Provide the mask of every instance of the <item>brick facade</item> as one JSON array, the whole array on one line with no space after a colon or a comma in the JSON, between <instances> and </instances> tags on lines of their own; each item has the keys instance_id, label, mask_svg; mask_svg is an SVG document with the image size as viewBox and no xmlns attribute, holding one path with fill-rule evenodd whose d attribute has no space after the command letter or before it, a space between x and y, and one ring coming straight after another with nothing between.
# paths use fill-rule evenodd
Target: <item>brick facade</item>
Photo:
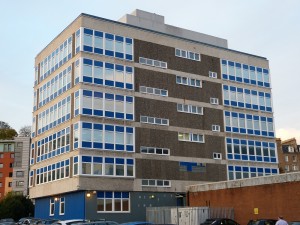
<instances>
[{"instance_id":1,"label":"brick facade","mask_svg":"<svg viewBox=\"0 0 300 225\"><path fill-rule=\"evenodd\" d=\"M210 188L206 187L207 190L189 192L188 197L189 206L194 207L210 206L211 207L234 207L235 220L242 225L246 225L250 219L268 218L275 219L281 214L287 221L299 221L299 215L300 207L299 203L300 199L300 184L299 177L300 173L294 173L289 176L285 175L271 176L267 183L263 182L268 178L259 178L244 180L237 182L224 182L223 188L216 190L208 190L213 188L214 183ZM258 214L254 214L254 209L258 207ZM248 186L251 181L253 186ZM273 182L280 182L278 183L272 183Z\"/></svg>"}]
</instances>

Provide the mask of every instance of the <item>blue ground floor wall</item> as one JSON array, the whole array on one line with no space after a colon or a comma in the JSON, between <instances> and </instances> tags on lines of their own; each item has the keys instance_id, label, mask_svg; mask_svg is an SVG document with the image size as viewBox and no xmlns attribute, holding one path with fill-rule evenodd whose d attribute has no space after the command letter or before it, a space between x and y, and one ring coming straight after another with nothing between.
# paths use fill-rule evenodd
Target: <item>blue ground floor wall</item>
<instances>
[{"instance_id":1,"label":"blue ground floor wall","mask_svg":"<svg viewBox=\"0 0 300 225\"><path fill-rule=\"evenodd\" d=\"M84 219L95 220L100 219L111 220L119 222L138 221L146 221L146 208L149 207L181 206L183 202L178 200L175 193L147 192L99 192L95 191L91 192L85 191L79 191L81 192L66 193L55 196L35 199L35 218L49 218L62 220L71 219ZM115 210L111 210L111 205L115 205L112 208L118 209L117 205L120 205L119 196L122 202L122 197L129 199L128 210L122 212ZM103 210L102 205L105 201L107 210ZM104 201L102 196L106 195L106 199ZM50 214L51 210L50 210L52 206L52 214ZM60 209L64 206L64 210Z\"/></svg>"},{"instance_id":2,"label":"blue ground floor wall","mask_svg":"<svg viewBox=\"0 0 300 225\"><path fill-rule=\"evenodd\" d=\"M35 217L45 219L49 218L54 219L64 220L72 218L73 219L84 219L85 217L85 192L83 191L79 192L69 193L53 196L43 198L35 199ZM61 199L64 198L64 214L60 213ZM54 202L54 214L50 214L50 209L51 201Z\"/></svg>"}]
</instances>

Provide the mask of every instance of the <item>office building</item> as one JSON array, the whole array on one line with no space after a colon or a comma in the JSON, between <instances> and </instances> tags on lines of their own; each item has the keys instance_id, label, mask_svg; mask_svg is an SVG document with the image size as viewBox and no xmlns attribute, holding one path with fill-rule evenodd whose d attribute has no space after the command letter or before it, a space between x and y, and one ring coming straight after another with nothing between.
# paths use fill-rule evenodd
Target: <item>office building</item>
<instances>
[{"instance_id":1,"label":"office building","mask_svg":"<svg viewBox=\"0 0 300 225\"><path fill-rule=\"evenodd\" d=\"M165 24L163 16L138 10L126 15L118 21L114 21L86 14L81 14L35 57L35 75L32 144L30 160L30 197L35 199L35 216L41 218L56 218L63 219L78 218L115 220L122 222L133 220L145 220L145 207L184 205L184 195L186 186L195 184L277 174L278 166L275 143L269 65L266 58L236 51L228 48L227 40Z\"/></svg>"},{"instance_id":2,"label":"office building","mask_svg":"<svg viewBox=\"0 0 300 225\"><path fill-rule=\"evenodd\" d=\"M28 195L28 181L29 159L30 137L15 137L11 140L0 140L0 201L8 192L13 192L14 194L18 194L26 196Z\"/></svg>"}]
</instances>

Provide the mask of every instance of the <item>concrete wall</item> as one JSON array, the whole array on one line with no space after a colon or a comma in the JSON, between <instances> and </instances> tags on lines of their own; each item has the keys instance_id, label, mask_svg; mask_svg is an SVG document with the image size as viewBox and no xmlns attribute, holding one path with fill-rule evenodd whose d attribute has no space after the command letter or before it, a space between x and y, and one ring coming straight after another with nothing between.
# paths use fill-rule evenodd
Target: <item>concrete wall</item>
<instances>
[{"instance_id":1,"label":"concrete wall","mask_svg":"<svg viewBox=\"0 0 300 225\"><path fill-rule=\"evenodd\" d=\"M209 35L177 27L166 24L165 25L164 16L158 15L154 13L151 13L137 9L130 14L127 14L118 21L125 23L144 28L149 29L168 34L178 36L189 39L209 44L214 45L221 47L226 48L228 47L227 40Z\"/></svg>"},{"instance_id":2,"label":"concrete wall","mask_svg":"<svg viewBox=\"0 0 300 225\"><path fill-rule=\"evenodd\" d=\"M190 186L188 189L189 193L188 198L189 205L193 207L211 206L212 207L233 207L236 221L243 225L247 223L250 219L267 218L272 218L276 219L280 214L288 221L292 221L299 220L299 215L300 207L299 203L300 199L300 173L291 173L289 174L272 176L228 182L221 182L204 185ZM258 208L258 214L254 214L254 209Z\"/></svg>"}]
</instances>

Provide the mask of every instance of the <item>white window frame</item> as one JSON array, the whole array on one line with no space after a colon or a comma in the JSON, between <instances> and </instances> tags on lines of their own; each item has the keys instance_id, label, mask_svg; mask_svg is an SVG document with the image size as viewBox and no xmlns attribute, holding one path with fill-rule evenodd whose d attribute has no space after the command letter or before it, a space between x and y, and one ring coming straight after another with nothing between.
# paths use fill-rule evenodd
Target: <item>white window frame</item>
<instances>
[{"instance_id":1,"label":"white window frame","mask_svg":"<svg viewBox=\"0 0 300 225\"><path fill-rule=\"evenodd\" d=\"M212 127L212 131L216 132L220 132L220 125L217 125L213 124Z\"/></svg>"},{"instance_id":2,"label":"white window frame","mask_svg":"<svg viewBox=\"0 0 300 225\"><path fill-rule=\"evenodd\" d=\"M151 87L141 86L140 85L139 90L142 94L143 93L154 95L165 97L169 96L168 95L168 90ZM163 91L166 92L166 95L163 95L162 93ZM161 94L157 94L158 91ZM149 90L153 89L152 90L152 91Z\"/></svg>"},{"instance_id":3,"label":"white window frame","mask_svg":"<svg viewBox=\"0 0 300 225\"><path fill-rule=\"evenodd\" d=\"M201 54L199 53L194 52L186 50L178 49L180 48L175 48L175 52L175 56L188 59L196 61L201 61ZM191 52L194 56L192 57L190 57L191 53L190 55ZM176 52L179 51L179 56ZM197 55L198 57L195 56ZM183 54L184 53L186 54Z\"/></svg>"},{"instance_id":4,"label":"white window frame","mask_svg":"<svg viewBox=\"0 0 300 225\"><path fill-rule=\"evenodd\" d=\"M211 97L210 99L210 103L214 105L219 105L219 100L220 99Z\"/></svg>"},{"instance_id":5,"label":"white window frame","mask_svg":"<svg viewBox=\"0 0 300 225\"><path fill-rule=\"evenodd\" d=\"M192 142L195 143L205 143L205 138L204 134L200 134L188 133L178 132L178 141ZM185 135L189 135L189 140L183 140L185 139L180 140L179 137L180 135L185 136ZM194 139L193 136L196 135L197 135L197 140L192 140ZM203 141L200 141L200 136L202 136Z\"/></svg>"},{"instance_id":6,"label":"white window frame","mask_svg":"<svg viewBox=\"0 0 300 225\"><path fill-rule=\"evenodd\" d=\"M289 158L288 155L285 155L285 162L289 162Z\"/></svg>"},{"instance_id":7,"label":"white window frame","mask_svg":"<svg viewBox=\"0 0 300 225\"><path fill-rule=\"evenodd\" d=\"M157 60L141 57L139 57L139 62L140 64L159 68L167 69L167 62L165 62Z\"/></svg>"},{"instance_id":8,"label":"white window frame","mask_svg":"<svg viewBox=\"0 0 300 225\"><path fill-rule=\"evenodd\" d=\"M122 198L124 197L119 198L115 198L114 195L115 192L113 190L112 194L113 192L113 197L111 198L106 198L105 195L105 191L104 194L104 198L98 198L97 196L97 200L100 199L102 199L104 204L104 210L102 211L98 211L97 209L97 213L129 213L131 212L130 208L131 210L131 201L130 194L129 192L129 197L127 198ZM123 203L122 206L120 211L116 211L115 208L115 199L121 199L121 202L128 199L128 211L123 210ZM111 211L107 211L106 208L106 201L107 199L111 199L112 201L112 209ZM97 202L97 206L98 208L98 204Z\"/></svg>"},{"instance_id":9,"label":"white window frame","mask_svg":"<svg viewBox=\"0 0 300 225\"><path fill-rule=\"evenodd\" d=\"M54 216L55 214L55 199L51 198L50 201L49 214L50 216ZM53 213L52 210L52 205L53 207Z\"/></svg>"},{"instance_id":10,"label":"white window frame","mask_svg":"<svg viewBox=\"0 0 300 225\"><path fill-rule=\"evenodd\" d=\"M154 125L169 126L169 119L161 118L152 117L146 116L141 115L140 118L140 123L152 124ZM153 119L153 122L149 122L149 119ZM160 123L155 121L159 120L161 121ZM163 123L163 121L165 121L168 123ZM142 121L143 120L145 121Z\"/></svg>"},{"instance_id":11,"label":"white window frame","mask_svg":"<svg viewBox=\"0 0 300 225\"><path fill-rule=\"evenodd\" d=\"M140 146L140 153L143 154L150 154L161 155L165 156L170 155L170 149L168 148L156 147L152 147ZM163 150L162 151L162 154L158 154L157 151L159 149ZM153 153L149 152L149 149L153 149ZM165 151L169 152L166 154L164 154L164 150ZM147 151L142 151L143 149Z\"/></svg>"},{"instance_id":12,"label":"white window frame","mask_svg":"<svg viewBox=\"0 0 300 225\"><path fill-rule=\"evenodd\" d=\"M59 215L64 215L65 213L65 197L61 197L60 199L59 206ZM62 204L63 206L63 213L62 213L61 209L62 211ZM62 200L63 198L63 202Z\"/></svg>"},{"instance_id":13,"label":"white window frame","mask_svg":"<svg viewBox=\"0 0 300 225\"><path fill-rule=\"evenodd\" d=\"M177 103L177 111L179 112L188 113L192 114L203 115L203 107L201 106L189 105L185 104ZM195 107L196 107L196 112L193 112L192 108ZM188 110L185 110L186 109Z\"/></svg>"},{"instance_id":14,"label":"white window frame","mask_svg":"<svg viewBox=\"0 0 300 225\"><path fill-rule=\"evenodd\" d=\"M222 153L214 152L213 153L213 159L216 159L221 160L222 158Z\"/></svg>"},{"instance_id":15,"label":"white window frame","mask_svg":"<svg viewBox=\"0 0 300 225\"><path fill-rule=\"evenodd\" d=\"M166 180L152 179L142 179L141 182L141 186L144 187L155 187L170 188L171 186L171 182L170 180ZM150 185L149 182L150 181L154 181L155 184L154 185ZM158 182L162 182L164 184L162 185L158 185ZM147 185L148 184L143 184L143 182L147 182L149 184ZM168 183L168 185L165 185L165 183Z\"/></svg>"},{"instance_id":16,"label":"white window frame","mask_svg":"<svg viewBox=\"0 0 300 225\"><path fill-rule=\"evenodd\" d=\"M215 72L209 71L209 77L212 78L217 79L217 73Z\"/></svg>"}]
</instances>

